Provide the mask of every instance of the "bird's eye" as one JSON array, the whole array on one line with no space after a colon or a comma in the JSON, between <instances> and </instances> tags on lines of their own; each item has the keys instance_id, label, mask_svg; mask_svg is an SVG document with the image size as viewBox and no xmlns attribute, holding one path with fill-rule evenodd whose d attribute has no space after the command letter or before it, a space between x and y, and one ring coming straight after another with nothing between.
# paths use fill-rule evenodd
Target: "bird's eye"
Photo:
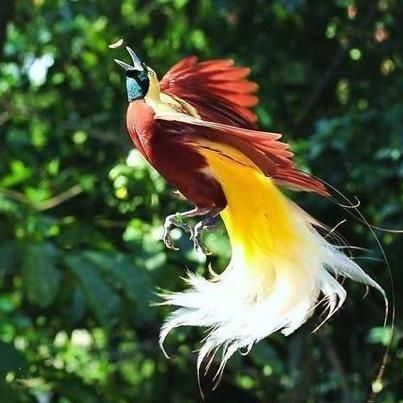
<instances>
[{"instance_id":1,"label":"bird's eye","mask_svg":"<svg viewBox=\"0 0 403 403\"><path fill-rule=\"evenodd\" d=\"M148 71L148 75L150 76L154 76L154 72L150 71Z\"/></svg>"}]
</instances>

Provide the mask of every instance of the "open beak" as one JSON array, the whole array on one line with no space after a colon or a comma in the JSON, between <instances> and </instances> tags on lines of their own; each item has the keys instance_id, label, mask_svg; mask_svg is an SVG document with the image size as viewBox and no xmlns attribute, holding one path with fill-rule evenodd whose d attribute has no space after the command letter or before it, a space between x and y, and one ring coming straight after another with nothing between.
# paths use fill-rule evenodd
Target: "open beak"
<instances>
[{"instance_id":1,"label":"open beak","mask_svg":"<svg viewBox=\"0 0 403 403\"><path fill-rule=\"evenodd\" d=\"M125 71L129 70L133 70L142 71L144 70L142 63L138 57L135 53L131 48L127 46L126 48L128 52L131 57L133 64L132 66L120 60L116 59L114 59L115 62L122 67Z\"/></svg>"}]
</instances>

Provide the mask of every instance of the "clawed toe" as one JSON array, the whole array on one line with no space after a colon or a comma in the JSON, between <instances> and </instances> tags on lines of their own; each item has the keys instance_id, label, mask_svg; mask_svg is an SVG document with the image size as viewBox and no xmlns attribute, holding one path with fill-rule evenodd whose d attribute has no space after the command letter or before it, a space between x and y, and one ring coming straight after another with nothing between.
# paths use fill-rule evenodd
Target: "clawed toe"
<instances>
[{"instance_id":1,"label":"clawed toe","mask_svg":"<svg viewBox=\"0 0 403 403\"><path fill-rule=\"evenodd\" d=\"M169 233L165 233L163 237L163 240L166 247L173 250L179 250L179 248L175 246L175 245L172 238Z\"/></svg>"},{"instance_id":2,"label":"clawed toe","mask_svg":"<svg viewBox=\"0 0 403 403\"><path fill-rule=\"evenodd\" d=\"M201 240L201 234L198 236L193 238L194 248L194 250L198 253L199 253L203 254L207 256L212 254L204 244Z\"/></svg>"},{"instance_id":3,"label":"clawed toe","mask_svg":"<svg viewBox=\"0 0 403 403\"><path fill-rule=\"evenodd\" d=\"M178 213L170 215L165 219L163 240L167 248L174 250L178 250L173 241L170 235L170 232L175 226L190 234L190 239L193 240L194 248L197 253L201 253L205 255L211 255L211 253L203 243L202 240L202 232L213 229L216 217L220 210L216 209L214 210L195 208L196 209L183 213ZM193 228L182 220L184 218L188 218L204 214L209 214Z\"/></svg>"},{"instance_id":4,"label":"clawed toe","mask_svg":"<svg viewBox=\"0 0 403 403\"><path fill-rule=\"evenodd\" d=\"M167 248L174 250L180 250L175 245L171 236L170 235L170 231L175 227L181 228L181 229L190 234L190 238L194 237L193 236L193 228L187 224L182 221L182 217L177 213L166 217L164 225L164 231L163 240Z\"/></svg>"},{"instance_id":5,"label":"clawed toe","mask_svg":"<svg viewBox=\"0 0 403 403\"><path fill-rule=\"evenodd\" d=\"M205 222L202 221L197 224L194 228L194 234L192 238L194 244L194 248L196 252L201 253L207 256L212 254L204 244L202 240L202 233L207 230L211 230L215 227L211 225L205 225Z\"/></svg>"}]
</instances>

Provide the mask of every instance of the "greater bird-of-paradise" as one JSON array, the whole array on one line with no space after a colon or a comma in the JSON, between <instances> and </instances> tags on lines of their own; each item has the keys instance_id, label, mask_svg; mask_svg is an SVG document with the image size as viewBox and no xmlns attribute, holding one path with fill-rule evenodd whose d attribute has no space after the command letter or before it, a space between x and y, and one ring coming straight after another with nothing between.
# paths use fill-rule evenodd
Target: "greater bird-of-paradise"
<instances>
[{"instance_id":1,"label":"greater bird-of-paradise","mask_svg":"<svg viewBox=\"0 0 403 403\"><path fill-rule=\"evenodd\" d=\"M192 273L188 278L189 288L183 292L166 294L164 303L177 307L163 325L160 336L161 346L169 331L178 326L199 326L207 328L208 333L199 352L198 368L207 356L212 356L222 347L222 360L219 373L233 353L240 349L248 351L254 343L276 331L288 335L298 328L308 319L319 304L324 304L327 310L326 320L340 308L346 297L346 292L336 277L346 277L376 288L386 298L383 289L337 246L329 243L318 231L325 227L287 198L280 190L282 186L316 193L326 198L330 193L320 181L297 169L292 160L293 155L288 145L280 141L281 134L263 132L258 129L256 116L251 109L259 102L256 96L257 85L247 79L251 69L235 66L232 60L224 59L201 62L194 56L185 58L170 69L159 82L153 70L142 62L132 50L127 47L134 65L115 60L125 71L129 106L127 112L127 130L135 145L149 163L195 206L192 210L167 216L164 227L164 241L168 248L175 248L169 232L176 225L189 233L197 251L207 253L201 239L202 232L213 224L216 217L220 215L227 229L232 249L232 257L229 265L221 275L212 272L210 280ZM193 228L183 221L187 218L201 216L201 221Z\"/></svg>"}]
</instances>

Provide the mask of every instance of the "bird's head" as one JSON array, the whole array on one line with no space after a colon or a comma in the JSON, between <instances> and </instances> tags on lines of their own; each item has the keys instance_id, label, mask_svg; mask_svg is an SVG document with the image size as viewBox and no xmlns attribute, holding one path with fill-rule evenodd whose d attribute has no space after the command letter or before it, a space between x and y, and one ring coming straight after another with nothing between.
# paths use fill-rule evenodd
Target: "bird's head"
<instances>
[{"instance_id":1,"label":"bird's head","mask_svg":"<svg viewBox=\"0 0 403 403\"><path fill-rule=\"evenodd\" d=\"M128 101L131 102L135 100L144 98L146 95L150 95L157 91L159 94L159 86L157 77L155 72L143 62L138 57L134 51L130 47L126 47L132 59L133 65L130 65L120 60L115 59L115 62L121 66L125 70Z\"/></svg>"}]
</instances>

